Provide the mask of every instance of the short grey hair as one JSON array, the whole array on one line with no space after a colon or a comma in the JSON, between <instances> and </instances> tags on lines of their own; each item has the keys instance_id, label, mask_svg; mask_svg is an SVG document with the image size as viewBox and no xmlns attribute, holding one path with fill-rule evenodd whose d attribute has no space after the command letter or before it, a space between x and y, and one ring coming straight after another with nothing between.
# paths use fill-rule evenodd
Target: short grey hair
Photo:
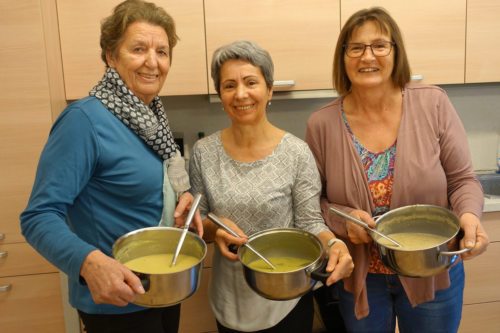
<instances>
[{"instance_id":1,"label":"short grey hair","mask_svg":"<svg viewBox=\"0 0 500 333\"><path fill-rule=\"evenodd\" d=\"M273 77L274 71L274 67L272 59L268 52L252 41L241 40L222 46L215 50L212 58L211 69L211 76L218 95L220 96L220 70L224 63L230 60L243 60L248 62L260 69L265 80L267 88L271 89L274 81Z\"/></svg>"}]
</instances>

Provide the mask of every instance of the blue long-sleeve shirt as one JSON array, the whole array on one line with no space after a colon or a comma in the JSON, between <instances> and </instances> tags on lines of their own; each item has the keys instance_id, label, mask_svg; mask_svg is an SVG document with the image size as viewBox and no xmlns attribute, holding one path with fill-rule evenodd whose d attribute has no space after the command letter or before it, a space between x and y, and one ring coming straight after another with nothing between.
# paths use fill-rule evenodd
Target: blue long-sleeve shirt
<instances>
[{"instance_id":1,"label":"blue long-sleeve shirt","mask_svg":"<svg viewBox=\"0 0 500 333\"><path fill-rule=\"evenodd\" d=\"M76 308L88 313L125 313L143 309L133 304L123 308L105 304L97 305L93 302L87 286L81 282L79 273L83 261L90 252L97 249L110 256L113 243L123 234L136 229L157 225L161 217L163 202L162 188L163 180L162 160L140 138L109 111L95 97L88 97L70 104L56 121L41 155L32 192L26 209L21 215L21 230L28 242L40 253L68 276L70 303Z\"/></svg>"}]
</instances>

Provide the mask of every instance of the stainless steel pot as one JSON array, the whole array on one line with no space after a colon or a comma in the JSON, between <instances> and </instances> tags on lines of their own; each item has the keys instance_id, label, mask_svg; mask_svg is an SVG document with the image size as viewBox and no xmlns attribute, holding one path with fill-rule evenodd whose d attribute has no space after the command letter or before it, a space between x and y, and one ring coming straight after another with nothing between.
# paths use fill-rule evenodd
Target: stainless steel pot
<instances>
[{"instance_id":1,"label":"stainless steel pot","mask_svg":"<svg viewBox=\"0 0 500 333\"><path fill-rule=\"evenodd\" d=\"M375 234L372 235L378 247L383 263L397 273L404 276L413 277L425 277L435 275L447 269L458 259L460 254L469 250L467 249L458 250L460 225L457 217L450 211L442 207L431 205L412 205L391 210L377 219L376 229L386 235L390 236L395 233L426 233L446 237L446 241L417 249L413 248L409 249L404 246L400 247L389 246L386 241Z\"/></svg>"},{"instance_id":2,"label":"stainless steel pot","mask_svg":"<svg viewBox=\"0 0 500 333\"><path fill-rule=\"evenodd\" d=\"M189 255L198 259L196 264L181 271L163 274L150 274L147 272L139 272L133 271L140 279L146 291L144 295L137 295L134 303L141 306L150 307L162 307L176 304L191 296L197 290L200 281L202 264L207 251L206 243L197 235L189 231L186 236L181 250L181 254ZM173 254L179 241L183 229L167 227L151 227L133 231L122 236L114 243L112 251L113 255L119 262L124 263L133 259L149 255L166 253ZM171 261L166 261L164 265L170 265Z\"/></svg>"},{"instance_id":3,"label":"stainless steel pot","mask_svg":"<svg viewBox=\"0 0 500 333\"><path fill-rule=\"evenodd\" d=\"M254 234L249 238L248 243L261 254L269 259L282 256L305 259L310 263L303 267L284 272L269 270L264 271L251 268L247 265L260 258L245 246L238 247L238 256L240 261L243 265L244 274L246 281L251 288L260 295L271 300L287 300L299 297L307 293L313 287L317 280L325 281L329 274L324 272L327 263L322 245L318 238L314 235L310 233L299 229L289 228L278 228L262 231Z\"/></svg>"}]
</instances>

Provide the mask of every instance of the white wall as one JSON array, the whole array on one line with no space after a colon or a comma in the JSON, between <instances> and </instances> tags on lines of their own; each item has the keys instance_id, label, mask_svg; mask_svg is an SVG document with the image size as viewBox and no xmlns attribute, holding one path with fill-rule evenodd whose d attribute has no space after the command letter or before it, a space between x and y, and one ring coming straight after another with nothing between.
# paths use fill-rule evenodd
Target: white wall
<instances>
[{"instance_id":1,"label":"white wall","mask_svg":"<svg viewBox=\"0 0 500 333\"><path fill-rule=\"evenodd\" d=\"M491 134L500 135L500 83L487 84L450 85L442 86L447 92L450 98L463 122L468 135L474 138L475 143L472 147L473 156L483 157L486 153L485 151L477 151L489 149L496 152L496 147L491 147ZM183 132L185 140L191 147L197 138L197 132L203 132L207 135L217 130L228 126L229 122L219 103L210 103L208 96L177 96L163 98L172 130L176 132ZM312 112L330 101L330 99L294 99L292 100L273 100L268 112L268 116L271 122L301 138L304 137L306 121ZM494 164L496 156L490 157ZM488 156L495 154L487 152Z\"/></svg>"}]
</instances>

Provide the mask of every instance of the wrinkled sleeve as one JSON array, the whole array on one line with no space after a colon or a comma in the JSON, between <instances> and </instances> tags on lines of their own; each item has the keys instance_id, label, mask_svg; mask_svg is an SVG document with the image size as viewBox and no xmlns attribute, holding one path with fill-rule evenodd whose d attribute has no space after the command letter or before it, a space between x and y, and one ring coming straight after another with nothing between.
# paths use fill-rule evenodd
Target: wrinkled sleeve
<instances>
[{"instance_id":1,"label":"wrinkled sleeve","mask_svg":"<svg viewBox=\"0 0 500 333\"><path fill-rule=\"evenodd\" d=\"M307 124L305 138L306 143L308 144L314 157L319 174L320 175L321 187L320 206L324 220L328 226L336 235L344 238L347 237L346 224L345 219L341 218L334 214L330 213L329 206L333 206L349 214L354 208L331 203L328 199L326 191L327 189L327 170L325 170L326 161L325 160L327 151L325 127L314 113L309 119Z\"/></svg>"},{"instance_id":2,"label":"wrinkled sleeve","mask_svg":"<svg viewBox=\"0 0 500 333\"><path fill-rule=\"evenodd\" d=\"M446 174L448 186L448 196L452 207L458 217L467 212L474 214L481 218L484 202L484 198L481 186L475 175L472 164L466 133L461 121L458 115L446 94L444 92L440 95L439 104L439 130L440 146L441 150L440 155L440 159Z\"/></svg>"},{"instance_id":3,"label":"wrinkled sleeve","mask_svg":"<svg viewBox=\"0 0 500 333\"><path fill-rule=\"evenodd\" d=\"M321 215L320 202L321 185L320 178L315 162L314 158L309 148L303 144L298 156L296 169L296 176L292 191L295 222L297 227L315 234L317 234L328 229Z\"/></svg>"},{"instance_id":4,"label":"wrinkled sleeve","mask_svg":"<svg viewBox=\"0 0 500 333\"><path fill-rule=\"evenodd\" d=\"M69 276L78 279L81 266L88 253L96 248L80 239L70 228L67 222L68 207L72 205L92 175L99 152L96 136L89 120L83 112L79 112L66 110L59 118L53 127L40 158L32 191L27 207L21 214L20 219L21 230L28 243L34 247L40 254Z\"/></svg>"},{"instance_id":5,"label":"wrinkled sleeve","mask_svg":"<svg viewBox=\"0 0 500 333\"><path fill-rule=\"evenodd\" d=\"M192 194L199 193L203 195L200 201L199 208L202 219L205 219L207 214L209 213L209 209L207 197L207 193L205 189L202 171L202 158L203 154L202 152L203 148L198 141L193 147L192 154L189 165L189 173L191 186L190 190Z\"/></svg>"}]
</instances>

